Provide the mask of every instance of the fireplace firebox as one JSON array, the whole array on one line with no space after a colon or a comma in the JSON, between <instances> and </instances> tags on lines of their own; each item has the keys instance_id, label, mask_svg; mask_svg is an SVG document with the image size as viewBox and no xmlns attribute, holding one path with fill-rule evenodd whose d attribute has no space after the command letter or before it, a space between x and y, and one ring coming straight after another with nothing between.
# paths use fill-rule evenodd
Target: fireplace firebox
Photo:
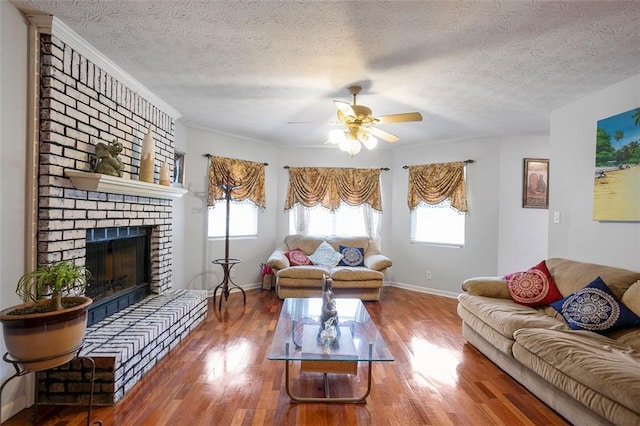
<instances>
[{"instance_id":1,"label":"fireplace firebox","mask_svg":"<svg viewBox=\"0 0 640 426\"><path fill-rule=\"evenodd\" d=\"M94 300L88 311L88 324L91 325L129 306L150 294L150 272L151 268L150 249L151 227L145 226L129 226L123 227L91 229L87 230L86 243L86 256L85 265L91 274L86 291L86 295Z\"/></svg>"}]
</instances>

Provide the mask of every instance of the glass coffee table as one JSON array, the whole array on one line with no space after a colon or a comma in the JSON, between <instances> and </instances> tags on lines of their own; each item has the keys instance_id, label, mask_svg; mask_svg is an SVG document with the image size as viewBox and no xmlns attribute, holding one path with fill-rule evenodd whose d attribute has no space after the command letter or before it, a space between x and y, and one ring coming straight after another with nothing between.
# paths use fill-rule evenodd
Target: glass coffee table
<instances>
[{"instance_id":1,"label":"glass coffee table","mask_svg":"<svg viewBox=\"0 0 640 426\"><path fill-rule=\"evenodd\" d=\"M372 380L372 362L395 361L377 328L370 317L363 303L359 299L335 298L338 317L337 337L328 341L320 337L320 320L322 305L322 298L288 298L284 301L267 359L285 361L285 385L286 391L292 402L364 403L371 390ZM366 362L368 366L367 390L363 395L351 397L331 397L327 374L358 374L358 362ZM300 372L314 372L323 373L324 397L305 397L292 394L290 387L290 364L294 361L300 361Z\"/></svg>"}]
</instances>

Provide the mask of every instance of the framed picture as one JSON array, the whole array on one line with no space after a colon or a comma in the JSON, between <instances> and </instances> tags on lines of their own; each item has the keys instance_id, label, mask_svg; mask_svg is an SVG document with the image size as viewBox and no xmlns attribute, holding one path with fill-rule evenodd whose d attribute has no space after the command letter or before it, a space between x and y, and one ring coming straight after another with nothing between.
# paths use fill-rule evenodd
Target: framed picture
<instances>
[{"instance_id":1,"label":"framed picture","mask_svg":"<svg viewBox=\"0 0 640 426\"><path fill-rule=\"evenodd\" d=\"M173 178L172 185L178 187L183 187L184 182L185 170L185 155L182 151L174 150L174 165Z\"/></svg>"},{"instance_id":2,"label":"framed picture","mask_svg":"<svg viewBox=\"0 0 640 426\"><path fill-rule=\"evenodd\" d=\"M593 220L607 222L640 222L640 148L640 106L625 112L606 118L597 121L597 128L595 144L595 150L593 206Z\"/></svg>"},{"instance_id":3,"label":"framed picture","mask_svg":"<svg viewBox=\"0 0 640 426\"><path fill-rule=\"evenodd\" d=\"M531 208L548 209L549 203L549 159L524 158L523 165L523 197L522 208Z\"/></svg>"}]
</instances>

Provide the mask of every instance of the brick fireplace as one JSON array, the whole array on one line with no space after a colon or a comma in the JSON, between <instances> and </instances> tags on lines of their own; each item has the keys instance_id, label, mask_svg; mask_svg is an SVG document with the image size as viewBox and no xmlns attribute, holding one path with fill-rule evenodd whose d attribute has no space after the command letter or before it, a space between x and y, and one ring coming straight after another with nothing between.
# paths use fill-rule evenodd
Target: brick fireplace
<instances>
[{"instance_id":1,"label":"brick fireplace","mask_svg":"<svg viewBox=\"0 0 640 426\"><path fill-rule=\"evenodd\" d=\"M159 181L159 166L166 161L173 170L175 115L155 105L146 92L129 87L130 77L125 74L111 73L90 59L96 54L85 54L75 47L84 43L69 43L69 33L78 36L60 23L60 37L51 27L39 33L39 68L37 191L37 263L42 265L70 259L81 265L86 265L88 236L106 229L144 229L149 248L148 290L151 295L88 328L82 353L95 358L97 367L96 403L113 404L196 326L206 317L206 292L172 290L172 200L187 191L138 181L142 142L150 126L155 144L155 182ZM76 360L40 375L38 400L47 403L82 403L87 397L86 372L81 362ZM125 146L120 156L124 164L124 178L107 177L94 179L91 166L94 161L95 145L99 142L109 142L115 139ZM95 188L78 182L77 174L90 176L97 183Z\"/></svg>"},{"instance_id":2,"label":"brick fireplace","mask_svg":"<svg viewBox=\"0 0 640 426\"><path fill-rule=\"evenodd\" d=\"M174 148L174 119L87 60L76 51L52 35L42 34L41 39L40 142L38 196L39 203L37 248L38 264L47 264L65 259L84 264L86 252L86 234L88 229L127 226L151 226L151 292L159 294L171 287L172 247L171 225L172 217L172 203L170 199L79 190L65 174L68 170L90 172L96 143L116 139L125 146L120 156L124 163L124 178L137 179L141 152L141 143L150 125L154 135L157 167L165 160L172 165Z\"/></svg>"}]
</instances>

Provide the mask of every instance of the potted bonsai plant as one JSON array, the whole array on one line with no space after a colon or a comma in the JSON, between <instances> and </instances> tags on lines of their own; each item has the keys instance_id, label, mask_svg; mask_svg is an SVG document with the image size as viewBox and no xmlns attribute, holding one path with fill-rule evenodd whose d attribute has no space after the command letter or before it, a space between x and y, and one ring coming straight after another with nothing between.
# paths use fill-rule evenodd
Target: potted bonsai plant
<instances>
[{"instance_id":1,"label":"potted bonsai plant","mask_svg":"<svg viewBox=\"0 0 640 426\"><path fill-rule=\"evenodd\" d=\"M87 308L93 301L83 295L90 273L84 266L80 266L70 261L63 261L50 265L41 267L22 276L18 282L16 293L26 302L0 311L0 321L3 325L3 332L7 350L12 360L17 362L24 370L37 371L60 365L74 358L81 345L87 322Z\"/></svg>"}]
</instances>

